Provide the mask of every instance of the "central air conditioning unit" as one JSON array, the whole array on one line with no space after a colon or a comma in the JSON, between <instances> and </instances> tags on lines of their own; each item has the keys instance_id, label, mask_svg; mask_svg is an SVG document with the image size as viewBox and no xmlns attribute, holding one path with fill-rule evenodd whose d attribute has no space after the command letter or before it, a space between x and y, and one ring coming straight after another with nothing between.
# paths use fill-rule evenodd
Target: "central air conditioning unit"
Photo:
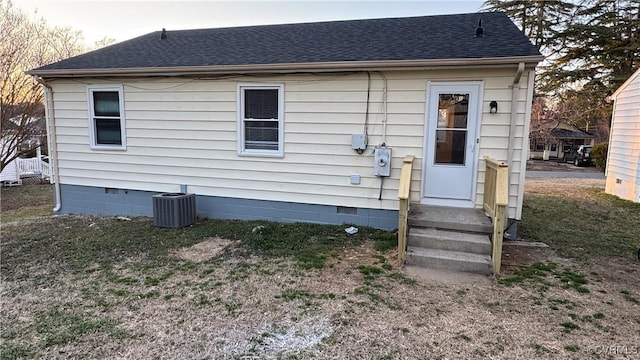
<instances>
[{"instance_id":1,"label":"central air conditioning unit","mask_svg":"<svg viewBox=\"0 0 640 360\"><path fill-rule=\"evenodd\" d=\"M176 193L165 193L153 196L153 225L157 227L174 228L182 228L194 224L196 220L196 198L195 194Z\"/></svg>"}]
</instances>

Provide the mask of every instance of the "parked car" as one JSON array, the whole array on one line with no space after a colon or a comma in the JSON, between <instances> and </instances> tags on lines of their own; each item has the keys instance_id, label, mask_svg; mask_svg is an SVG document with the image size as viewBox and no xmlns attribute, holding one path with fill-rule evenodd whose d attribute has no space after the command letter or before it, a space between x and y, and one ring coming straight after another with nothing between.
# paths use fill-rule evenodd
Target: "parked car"
<instances>
[{"instance_id":1,"label":"parked car","mask_svg":"<svg viewBox=\"0 0 640 360\"><path fill-rule=\"evenodd\" d=\"M582 145L576 149L572 149L564 153L564 162L572 162L576 166L589 166L593 165L593 162L591 154L592 146Z\"/></svg>"}]
</instances>

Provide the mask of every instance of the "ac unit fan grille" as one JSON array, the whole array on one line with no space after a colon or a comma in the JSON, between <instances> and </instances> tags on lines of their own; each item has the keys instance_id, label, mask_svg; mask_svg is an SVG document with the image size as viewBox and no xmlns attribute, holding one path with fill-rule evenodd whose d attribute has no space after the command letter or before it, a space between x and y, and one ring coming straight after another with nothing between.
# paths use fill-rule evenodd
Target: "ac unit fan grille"
<instances>
[{"instance_id":1,"label":"ac unit fan grille","mask_svg":"<svg viewBox=\"0 0 640 360\"><path fill-rule=\"evenodd\" d=\"M154 226L158 227L175 228L182 228L194 224L196 220L196 199L195 194L173 193L166 193L153 196L153 214Z\"/></svg>"}]
</instances>

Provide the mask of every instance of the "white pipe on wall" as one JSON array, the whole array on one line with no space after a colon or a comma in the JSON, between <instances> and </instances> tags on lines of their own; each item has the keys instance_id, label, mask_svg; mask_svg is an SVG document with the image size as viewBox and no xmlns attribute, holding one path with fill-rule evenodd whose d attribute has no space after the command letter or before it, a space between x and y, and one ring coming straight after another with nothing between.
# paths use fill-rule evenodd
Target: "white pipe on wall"
<instances>
[{"instance_id":1,"label":"white pipe on wall","mask_svg":"<svg viewBox=\"0 0 640 360\"><path fill-rule=\"evenodd\" d=\"M514 78L512 86L511 112L510 121L507 161L511 173L513 171L512 167L514 152L515 142L513 137L515 136L516 125L517 107L518 95L520 88L520 79L523 73L525 68L525 62L520 62L518 66L517 72Z\"/></svg>"},{"instance_id":2,"label":"white pipe on wall","mask_svg":"<svg viewBox=\"0 0 640 360\"><path fill-rule=\"evenodd\" d=\"M42 78L35 76L36 81L44 86L45 104L45 117L47 129L47 140L49 152L49 157L51 176L51 181L54 185L55 205L52 211L57 212L61 210L61 194L59 176L58 167L57 146L54 120L53 99L53 91L50 85Z\"/></svg>"}]
</instances>

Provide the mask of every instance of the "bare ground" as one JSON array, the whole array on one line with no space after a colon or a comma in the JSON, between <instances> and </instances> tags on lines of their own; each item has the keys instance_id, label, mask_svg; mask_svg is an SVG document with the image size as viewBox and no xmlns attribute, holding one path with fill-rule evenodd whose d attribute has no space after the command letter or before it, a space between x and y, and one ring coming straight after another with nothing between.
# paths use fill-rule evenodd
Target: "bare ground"
<instances>
[{"instance_id":1,"label":"bare ground","mask_svg":"<svg viewBox=\"0 0 640 360\"><path fill-rule=\"evenodd\" d=\"M545 277L544 282L526 281L509 286L495 280L474 284L442 283L409 275L396 264L394 251L383 253L375 251L371 242L339 252L322 270L303 270L290 259L249 256L237 250L237 242L218 238L209 238L198 244L173 253L178 263L148 267L140 266L141 258L132 258L107 271L89 268L83 273L68 273L49 281L37 282L38 274L45 276L48 270L60 264L34 264L31 277L2 282L0 289L0 313L4 346L32 350L31 356L55 359L82 358L145 359L168 358L213 359L239 358L400 359L542 359L557 358L580 359L637 359L640 355L640 264L626 259L596 259L592 262L577 262L557 257L549 248L541 246L505 245L503 280L515 275L523 266L549 261L558 264L558 271ZM601 180L573 180L572 186L548 185L543 180L527 179L527 192L563 192L568 196L580 196L580 190L603 185ZM562 270L585 276L588 293L582 293L568 287L558 275ZM78 322L94 331L73 332ZM60 330L42 329L47 326L57 326Z\"/></svg>"}]
</instances>

